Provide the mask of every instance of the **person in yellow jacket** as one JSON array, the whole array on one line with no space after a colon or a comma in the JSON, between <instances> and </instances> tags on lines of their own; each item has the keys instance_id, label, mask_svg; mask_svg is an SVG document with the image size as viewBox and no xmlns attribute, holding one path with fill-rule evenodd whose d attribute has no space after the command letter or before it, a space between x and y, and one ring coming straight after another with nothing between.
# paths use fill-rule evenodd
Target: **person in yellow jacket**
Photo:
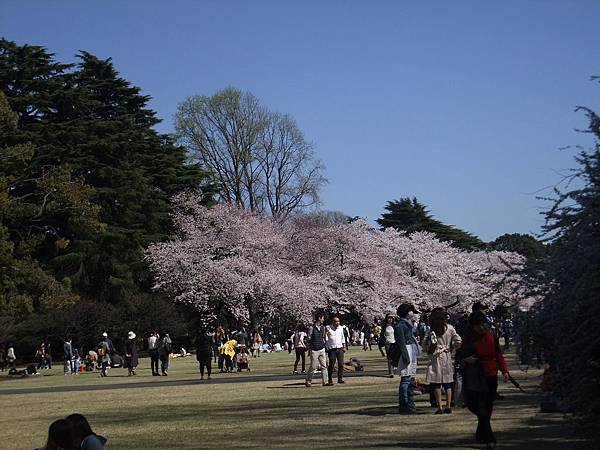
<instances>
[{"instance_id":1,"label":"person in yellow jacket","mask_svg":"<svg viewBox=\"0 0 600 450\"><path fill-rule=\"evenodd\" d=\"M224 356L226 372L233 372L232 358L235 356L235 350L237 346L237 341L233 339L227 341L221 346L220 353Z\"/></svg>"}]
</instances>

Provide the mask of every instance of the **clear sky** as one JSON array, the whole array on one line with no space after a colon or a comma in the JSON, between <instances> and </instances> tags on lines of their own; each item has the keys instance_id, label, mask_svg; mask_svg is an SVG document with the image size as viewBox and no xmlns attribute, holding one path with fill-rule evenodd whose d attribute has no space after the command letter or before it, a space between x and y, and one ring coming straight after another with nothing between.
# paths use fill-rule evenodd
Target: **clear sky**
<instances>
[{"instance_id":1,"label":"clear sky","mask_svg":"<svg viewBox=\"0 0 600 450\"><path fill-rule=\"evenodd\" d=\"M326 165L330 182L323 192L323 208L376 219L389 199L416 195L440 219L490 240L506 232L539 233L543 204L533 193L560 180L557 172L573 167L572 152L558 149L569 144L589 144L591 139L572 130L586 126L584 115L572 112L577 104L600 110L600 86L589 81L590 75L600 75L600 0L414 1L149 1L42 1L2 0L0 7L0 36L19 42L47 46L62 62L72 62L79 48L103 57L112 57L120 73L153 97L151 104L163 121L158 130L171 132L177 103L191 94L211 94L228 85L251 91L272 109L292 113Z\"/></svg>"}]
</instances>

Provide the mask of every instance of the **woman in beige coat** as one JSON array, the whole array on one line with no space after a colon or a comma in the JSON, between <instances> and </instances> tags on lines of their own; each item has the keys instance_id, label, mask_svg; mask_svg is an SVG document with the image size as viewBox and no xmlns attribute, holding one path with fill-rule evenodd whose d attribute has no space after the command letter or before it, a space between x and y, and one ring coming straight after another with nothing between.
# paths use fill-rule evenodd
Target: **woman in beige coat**
<instances>
[{"instance_id":1,"label":"woman in beige coat","mask_svg":"<svg viewBox=\"0 0 600 450\"><path fill-rule=\"evenodd\" d=\"M452 358L452 353L461 346L462 340L452 325L447 324L447 316L446 311L442 308L435 308L431 313L429 317L429 324L431 329L425 338L423 344L423 349L429 356L426 380L429 383L430 389L434 389L434 393L438 408L435 414L452 413L451 409L452 391L454 387L454 366ZM441 389L443 385L446 397L446 407L442 410L442 398Z\"/></svg>"}]
</instances>

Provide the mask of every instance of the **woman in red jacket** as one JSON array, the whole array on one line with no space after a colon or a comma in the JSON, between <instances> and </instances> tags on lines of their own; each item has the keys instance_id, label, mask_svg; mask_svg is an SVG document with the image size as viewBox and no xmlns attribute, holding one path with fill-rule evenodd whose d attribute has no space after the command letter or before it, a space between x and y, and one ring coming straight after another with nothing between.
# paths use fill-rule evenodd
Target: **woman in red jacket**
<instances>
[{"instance_id":1,"label":"woman in red jacket","mask_svg":"<svg viewBox=\"0 0 600 450\"><path fill-rule=\"evenodd\" d=\"M463 377L463 386L466 403L470 411L477 415L478 423L476 434L476 440L486 444L488 448L495 448L496 440L490 422L498 384L497 377L498 368L502 373L505 383L510 375L496 337L491 332L486 324L485 316L480 312L474 312L469 318L469 327L467 335L463 341L460 355Z\"/></svg>"}]
</instances>

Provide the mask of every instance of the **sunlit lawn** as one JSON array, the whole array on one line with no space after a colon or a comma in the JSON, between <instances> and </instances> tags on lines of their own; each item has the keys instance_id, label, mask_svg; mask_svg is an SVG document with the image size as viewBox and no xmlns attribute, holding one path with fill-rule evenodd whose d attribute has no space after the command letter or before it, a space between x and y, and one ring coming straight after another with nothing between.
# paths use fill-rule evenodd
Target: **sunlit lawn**
<instances>
[{"instance_id":1,"label":"sunlit lawn","mask_svg":"<svg viewBox=\"0 0 600 450\"><path fill-rule=\"evenodd\" d=\"M471 448L476 419L466 411L457 407L452 415L434 416L426 395L417 396L417 405L422 414L411 416L396 415L398 378L366 377L349 379L344 386L305 388L299 378L287 381L243 382L232 384L197 384L182 386L62 393L0 395L0 422L3 435L0 448L30 449L43 444L49 422L75 411L85 414L97 432L108 437L108 448L138 449L203 448L308 448L329 447L362 448L382 447L395 448ZM501 448L571 449L584 446L568 430L559 416L538 415L534 396L519 393L516 389L503 385L500 392L507 397L504 401L498 402L493 422ZM128 379L125 372L114 370L106 380L94 374L64 377L60 367L56 375L2 382L0 388L46 386L72 384L148 381L164 381L165 377L151 377L146 367L135 379ZM287 353L265 355L252 361L253 371L245 377L268 373L290 373L293 360ZM198 379L195 359L175 360L168 379ZM366 354L353 348L351 354L364 358L367 370L383 369L384 361L375 350ZM535 373L530 373L526 380L522 373L514 372L529 390L539 381ZM216 378L241 375L216 374Z\"/></svg>"}]
</instances>

